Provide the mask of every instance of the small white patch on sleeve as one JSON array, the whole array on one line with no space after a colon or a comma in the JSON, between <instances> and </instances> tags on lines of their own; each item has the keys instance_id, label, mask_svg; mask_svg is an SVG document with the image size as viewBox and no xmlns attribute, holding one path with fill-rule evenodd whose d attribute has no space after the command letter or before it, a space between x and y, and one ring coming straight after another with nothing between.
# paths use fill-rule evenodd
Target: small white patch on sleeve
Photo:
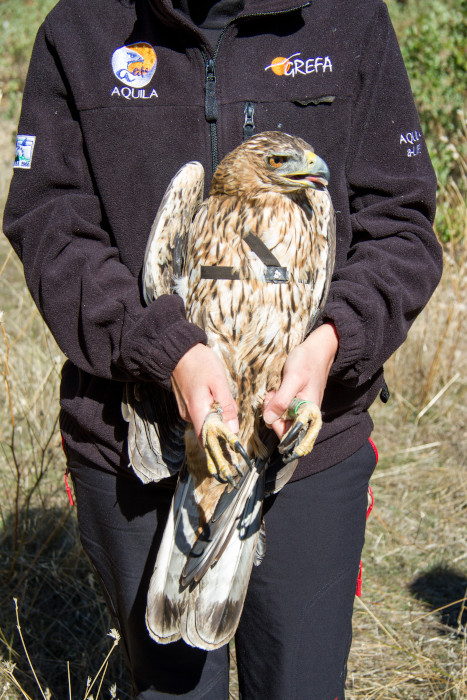
<instances>
[{"instance_id":1,"label":"small white patch on sleeve","mask_svg":"<svg viewBox=\"0 0 467 700\"><path fill-rule=\"evenodd\" d=\"M15 159L13 167L23 169L31 169L32 158L36 137L29 135L18 135L16 141L16 146Z\"/></svg>"}]
</instances>

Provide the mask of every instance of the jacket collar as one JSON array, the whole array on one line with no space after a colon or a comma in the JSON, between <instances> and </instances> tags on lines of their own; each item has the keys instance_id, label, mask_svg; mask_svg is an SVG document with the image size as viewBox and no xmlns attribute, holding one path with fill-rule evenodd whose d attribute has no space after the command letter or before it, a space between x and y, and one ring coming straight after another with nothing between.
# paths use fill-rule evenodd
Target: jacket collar
<instances>
[{"instance_id":1,"label":"jacket collar","mask_svg":"<svg viewBox=\"0 0 467 700\"><path fill-rule=\"evenodd\" d=\"M271 14L287 12L300 9L305 6L311 4L311 1L303 0L246 0L245 5L243 10L236 19L252 15ZM174 10L172 0L147 0L148 5L150 6L158 18L166 25L186 29L198 33L193 23L181 13Z\"/></svg>"}]
</instances>

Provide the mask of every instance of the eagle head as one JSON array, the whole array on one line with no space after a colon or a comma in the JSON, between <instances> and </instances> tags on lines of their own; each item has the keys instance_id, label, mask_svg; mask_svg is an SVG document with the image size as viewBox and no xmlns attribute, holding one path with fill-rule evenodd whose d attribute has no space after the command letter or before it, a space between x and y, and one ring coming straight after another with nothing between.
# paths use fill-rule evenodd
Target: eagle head
<instances>
[{"instance_id":1,"label":"eagle head","mask_svg":"<svg viewBox=\"0 0 467 700\"><path fill-rule=\"evenodd\" d=\"M271 131L255 135L237 147L222 160L214 174L210 195L232 195L253 198L272 191L287 195L307 188L322 189L327 186L330 174L328 167L322 158L315 154L311 146L301 139L284 133Z\"/></svg>"}]
</instances>

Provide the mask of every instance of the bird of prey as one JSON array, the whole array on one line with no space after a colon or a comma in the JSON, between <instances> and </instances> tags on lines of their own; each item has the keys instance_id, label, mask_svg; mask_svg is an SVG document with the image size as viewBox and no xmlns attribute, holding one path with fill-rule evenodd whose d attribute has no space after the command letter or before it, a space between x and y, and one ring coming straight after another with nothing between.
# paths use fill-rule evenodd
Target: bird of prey
<instances>
[{"instance_id":1,"label":"bird of prey","mask_svg":"<svg viewBox=\"0 0 467 700\"><path fill-rule=\"evenodd\" d=\"M264 556L265 540L261 511L265 493L275 493L290 478L298 458L310 452L321 425L321 412L313 403L295 398L287 413L291 426L280 442L281 467L268 470L268 462L279 441L261 419L265 394L280 388L282 367L290 351L304 340L319 316L327 295L334 262L335 236L334 211L327 188L329 168L305 141L281 132L263 132L245 141L223 159L214 174L208 198L203 202L204 170L196 161L184 165L170 183L151 229L143 270L144 293L147 304L162 294L178 293L185 302L187 318L205 330L209 344L224 364L233 397L238 405L239 433L231 434L222 420L222 406L214 404L203 425L201 448L191 424L180 425L173 396L166 391L163 400L154 398L144 383L127 389L122 411L129 424L129 453L132 466L143 481L159 480L181 470L148 593L146 620L150 635L161 644L182 638L190 645L205 649L216 649L229 641L237 629L252 567Z\"/></svg>"}]
</instances>

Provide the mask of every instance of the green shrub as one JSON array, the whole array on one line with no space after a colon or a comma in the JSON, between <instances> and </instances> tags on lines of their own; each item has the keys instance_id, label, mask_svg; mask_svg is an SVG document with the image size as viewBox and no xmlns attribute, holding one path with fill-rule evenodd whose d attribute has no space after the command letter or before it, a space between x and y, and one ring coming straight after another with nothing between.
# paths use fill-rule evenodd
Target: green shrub
<instances>
[{"instance_id":1,"label":"green shrub","mask_svg":"<svg viewBox=\"0 0 467 700\"><path fill-rule=\"evenodd\" d=\"M466 130L465 125L466 67L465 44L467 23L463 9L463 0L427 0L423 3L418 0L408 0L402 3L393 0L388 3L416 100L427 144L440 185L437 231L444 240L463 235L461 220L456 222L457 231L453 231L453 224L450 209L452 205L452 196L447 196L447 190L457 189L461 197L466 194L467 175L466 170Z\"/></svg>"},{"instance_id":2,"label":"green shrub","mask_svg":"<svg viewBox=\"0 0 467 700\"><path fill-rule=\"evenodd\" d=\"M0 53L0 88L1 112L8 117L17 119L20 107L25 78L35 35L39 26L46 15L58 0L0 0L0 45L2 49Z\"/></svg>"}]
</instances>

